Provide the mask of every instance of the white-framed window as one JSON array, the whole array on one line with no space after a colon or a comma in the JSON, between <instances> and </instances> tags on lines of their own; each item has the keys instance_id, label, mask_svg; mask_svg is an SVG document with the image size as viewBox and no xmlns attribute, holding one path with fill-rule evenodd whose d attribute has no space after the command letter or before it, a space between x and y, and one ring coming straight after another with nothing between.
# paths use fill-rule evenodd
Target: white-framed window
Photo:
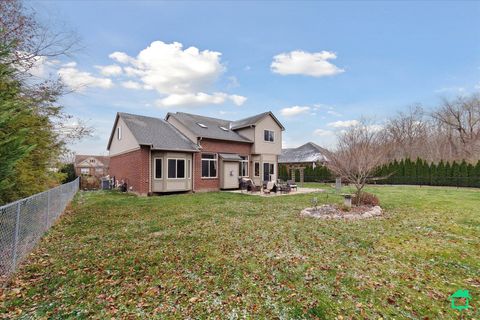
<instances>
[{"instance_id":1,"label":"white-framed window","mask_svg":"<svg viewBox=\"0 0 480 320\"><path fill-rule=\"evenodd\" d=\"M168 179L184 179L185 177L185 159L182 159L170 158L166 161L168 162L167 168L168 166Z\"/></svg>"},{"instance_id":2,"label":"white-framed window","mask_svg":"<svg viewBox=\"0 0 480 320\"><path fill-rule=\"evenodd\" d=\"M275 132L272 130L264 130L264 141L269 142L274 142L275 140Z\"/></svg>"},{"instance_id":3,"label":"white-framed window","mask_svg":"<svg viewBox=\"0 0 480 320\"><path fill-rule=\"evenodd\" d=\"M81 168L80 171L80 173L86 175L90 174L90 169L88 168Z\"/></svg>"},{"instance_id":4,"label":"white-framed window","mask_svg":"<svg viewBox=\"0 0 480 320\"><path fill-rule=\"evenodd\" d=\"M161 158L154 158L154 179L157 180L162 179L163 175L163 159Z\"/></svg>"},{"instance_id":5,"label":"white-framed window","mask_svg":"<svg viewBox=\"0 0 480 320\"><path fill-rule=\"evenodd\" d=\"M254 175L255 177L259 177L260 175L260 162L254 162Z\"/></svg>"},{"instance_id":6,"label":"white-framed window","mask_svg":"<svg viewBox=\"0 0 480 320\"><path fill-rule=\"evenodd\" d=\"M98 174L103 174L103 168L95 168L95 172Z\"/></svg>"},{"instance_id":7,"label":"white-framed window","mask_svg":"<svg viewBox=\"0 0 480 320\"><path fill-rule=\"evenodd\" d=\"M118 126L117 129L117 139L120 140L121 140L122 136L122 130L121 126Z\"/></svg>"},{"instance_id":8,"label":"white-framed window","mask_svg":"<svg viewBox=\"0 0 480 320\"><path fill-rule=\"evenodd\" d=\"M187 161L187 179L191 179L191 161L189 158Z\"/></svg>"},{"instance_id":9,"label":"white-framed window","mask_svg":"<svg viewBox=\"0 0 480 320\"><path fill-rule=\"evenodd\" d=\"M249 161L248 156L240 156L241 160L242 159L239 164L239 176L242 177L248 177L249 175Z\"/></svg>"},{"instance_id":10,"label":"white-framed window","mask_svg":"<svg viewBox=\"0 0 480 320\"><path fill-rule=\"evenodd\" d=\"M202 178L216 178L217 176L217 154L202 154Z\"/></svg>"}]
</instances>

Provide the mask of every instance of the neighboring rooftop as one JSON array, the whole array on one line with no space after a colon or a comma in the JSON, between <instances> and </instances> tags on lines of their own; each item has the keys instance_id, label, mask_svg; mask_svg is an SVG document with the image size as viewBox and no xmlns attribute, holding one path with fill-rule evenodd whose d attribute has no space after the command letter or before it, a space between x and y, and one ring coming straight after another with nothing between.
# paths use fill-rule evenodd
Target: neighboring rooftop
<instances>
[{"instance_id":1,"label":"neighboring rooftop","mask_svg":"<svg viewBox=\"0 0 480 320\"><path fill-rule=\"evenodd\" d=\"M103 164L104 167L108 167L109 165L110 157L108 156L90 155L82 155L76 154L75 157L74 162L75 166L79 165L81 162L89 158L94 158Z\"/></svg>"},{"instance_id":2,"label":"neighboring rooftop","mask_svg":"<svg viewBox=\"0 0 480 320\"><path fill-rule=\"evenodd\" d=\"M279 157L279 163L306 163L323 162L327 162L326 151L325 149L312 142L309 142L297 148L282 149L282 153Z\"/></svg>"},{"instance_id":3,"label":"neighboring rooftop","mask_svg":"<svg viewBox=\"0 0 480 320\"><path fill-rule=\"evenodd\" d=\"M130 131L131 131L139 145L148 145L154 150L166 150L189 151L196 152L198 149L195 144L186 137L177 129L172 125L163 119L126 113L118 113L117 118L121 117ZM113 135L112 133L107 149L109 149ZM115 121L114 128L117 126Z\"/></svg>"}]
</instances>

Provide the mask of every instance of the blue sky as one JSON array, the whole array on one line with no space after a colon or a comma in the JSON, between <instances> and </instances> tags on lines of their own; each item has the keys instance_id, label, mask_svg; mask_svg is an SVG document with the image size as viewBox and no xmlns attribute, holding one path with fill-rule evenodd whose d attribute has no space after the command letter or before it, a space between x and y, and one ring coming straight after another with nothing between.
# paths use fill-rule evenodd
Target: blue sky
<instances>
[{"instance_id":1,"label":"blue sky","mask_svg":"<svg viewBox=\"0 0 480 320\"><path fill-rule=\"evenodd\" d=\"M480 2L412 2L298 2L138 2L61 1L55 2L29 2L42 19L62 21L80 36L82 49L69 59L56 64L55 69L76 92L61 99L68 112L86 121L95 128L95 134L72 147L78 153L106 153L106 145L116 112L120 111L160 117L171 111L182 111L234 120L268 110L272 110L285 125L284 142L285 146L297 146L311 140L325 146L334 145L335 133L362 116L372 117L379 122L414 103L420 103L429 108L439 102L440 97L471 93L480 89Z\"/></svg>"}]
</instances>

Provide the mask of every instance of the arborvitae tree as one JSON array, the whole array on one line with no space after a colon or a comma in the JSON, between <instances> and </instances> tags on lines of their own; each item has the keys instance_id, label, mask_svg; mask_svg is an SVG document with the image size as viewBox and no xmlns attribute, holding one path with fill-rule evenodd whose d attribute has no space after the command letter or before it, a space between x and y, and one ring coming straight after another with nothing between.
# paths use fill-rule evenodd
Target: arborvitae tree
<instances>
[{"instance_id":1,"label":"arborvitae tree","mask_svg":"<svg viewBox=\"0 0 480 320\"><path fill-rule=\"evenodd\" d=\"M468 165L464 159L459 165L459 180L460 186L466 187L469 186L468 171Z\"/></svg>"},{"instance_id":2,"label":"arborvitae tree","mask_svg":"<svg viewBox=\"0 0 480 320\"><path fill-rule=\"evenodd\" d=\"M472 183L474 187L480 187L480 160L479 160L474 168L472 173L471 176L473 177L472 182Z\"/></svg>"},{"instance_id":3,"label":"arborvitae tree","mask_svg":"<svg viewBox=\"0 0 480 320\"><path fill-rule=\"evenodd\" d=\"M430 177L430 167L427 161L425 160L424 159L422 166L424 174L424 184L429 186L431 178Z\"/></svg>"},{"instance_id":4,"label":"arborvitae tree","mask_svg":"<svg viewBox=\"0 0 480 320\"><path fill-rule=\"evenodd\" d=\"M436 164L432 162L429 167L430 175L430 179L429 184L434 185L438 184L437 183L438 178L437 171L437 166Z\"/></svg>"},{"instance_id":5,"label":"arborvitae tree","mask_svg":"<svg viewBox=\"0 0 480 320\"><path fill-rule=\"evenodd\" d=\"M460 176L460 168L459 164L455 161L453 161L451 168L451 179L450 185L455 186L459 186L460 182L459 180Z\"/></svg>"},{"instance_id":6,"label":"arborvitae tree","mask_svg":"<svg viewBox=\"0 0 480 320\"><path fill-rule=\"evenodd\" d=\"M437 166L436 185L444 185L445 181L446 171L445 165L442 159Z\"/></svg>"},{"instance_id":7,"label":"arborvitae tree","mask_svg":"<svg viewBox=\"0 0 480 320\"><path fill-rule=\"evenodd\" d=\"M449 186L451 185L453 180L452 179L452 169L451 165L449 161L447 161L445 165L445 173L444 178L443 176L444 181L442 185Z\"/></svg>"},{"instance_id":8,"label":"arborvitae tree","mask_svg":"<svg viewBox=\"0 0 480 320\"><path fill-rule=\"evenodd\" d=\"M415 169L415 173L416 179L415 184L423 185L424 183L425 174L423 166L423 161L419 158L417 158L415 164L414 163Z\"/></svg>"}]
</instances>

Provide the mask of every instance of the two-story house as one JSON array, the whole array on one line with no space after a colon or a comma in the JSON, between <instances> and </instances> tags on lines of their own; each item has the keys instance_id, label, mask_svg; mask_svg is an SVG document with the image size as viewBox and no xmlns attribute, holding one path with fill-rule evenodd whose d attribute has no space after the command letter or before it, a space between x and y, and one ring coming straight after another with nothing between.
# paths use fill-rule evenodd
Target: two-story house
<instances>
[{"instance_id":1,"label":"two-story house","mask_svg":"<svg viewBox=\"0 0 480 320\"><path fill-rule=\"evenodd\" d=\"M118 180L123 180L136 192L141 194L184 191L208 191L239 188L239 177L250 177L258 186L264 181L277 180L278 157L281 153L283 126L271 112L266 112L244 119L233 121L208 117L180 112L167 114L166 120L123 113L117 114L107 148L111 155L110 174Z\"/></svg>"},{"instance_id":2,"label":"two-story house","mask_svg":"<svg viewBox=\"0 0 480 320\"><path fill-rule=\"evenodd\" d=\"M74 164L75 172L77 176L87 175L90 176L94 176L99 178L108 175L109 171L109 156L85 155L75 155Z\"/></svg>"}]
</instances>

